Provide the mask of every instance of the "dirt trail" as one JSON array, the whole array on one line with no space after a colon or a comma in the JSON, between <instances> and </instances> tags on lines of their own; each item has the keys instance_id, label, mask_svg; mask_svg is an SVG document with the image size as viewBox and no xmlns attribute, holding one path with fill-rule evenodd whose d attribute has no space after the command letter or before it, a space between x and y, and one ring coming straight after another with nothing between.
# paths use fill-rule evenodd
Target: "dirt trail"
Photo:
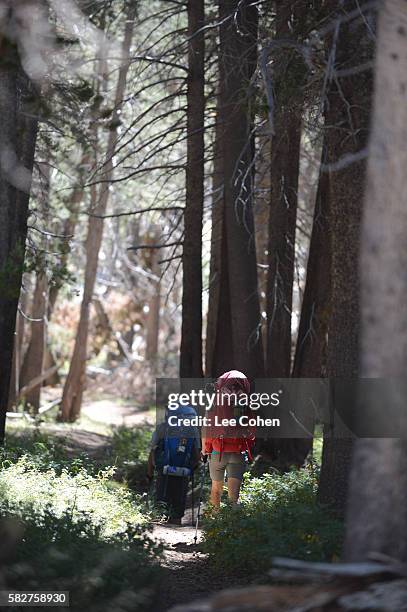
<instances>
[{"instance_id":1,"label":"dirt trail","mask_svg":"<svg viewBox=\"0 0 407 612\"><path fill-rule=\"evenodd\" d=\"M192 524L192 510L188 506L181 526L162 524L153 525L152 537L157 541L162 542L164 547L163 567L163 576L159 594L150 612L164 612L182 604L206 597L216 591L229 586L238 586L231 579L214 572L206 554L199 549L203 533L198 529L197 545L194 542L195 528ZM83 415L104 425L115 426L124 425L130 427L139 426L147 422L152 422L152 416L148 411L129 406L118 405L111 400L104 399L97 401L86 401L81 409ZM53 433L64 438L67 451L72 456L83 451L95 458L106 451L110 444L110 438L105 435L80 429L72 429L67 431L55 430ZM196 516L198 494L196 490L195 520Z\"/></svg>"},{"instance_id":2,"label":"dirt trail","mask_svg":"<svg viewBox=\"0 0 407 612\"><path fill-rule=\"evenodd\" d=\"M130 405L123 405L115 403L113 399L105 399L101 400L88 400L84 402L81 411L81 415L100 425L109 427L112 426L116 427L120 426L133 427L140 426L146 424L154 424L154 417L149 410ZM83 452L94 458L100 457L109 448L111 441L110 437L105 434L78 428L66 429L51 425L43 425L41 430L64 440L64 445L69 456L74 456Z\"/></svg>"},{"instance_id":3,"label":"dirt trail","mask_svg":"<svg viewBox=\"0 0 407 612\"><path fill-rule=\"evenodd\" d=\"M114 403L114 400L106 399L95 401L85 401L81 410L81 414L95 421L106 425L115 426L119 426L123 425L127 427L134 427L146 423L154 424L154 417L149 410L142 408L138 408L133 405L118 405Z\"/></svg>"},{"instance_id":4,"label":"dirt trail","mask_svg":"<svg viewBox=\"0 0 407 612\"><path fill-rule=\"evenodd\" d=\"M181 526L163 525L155 525L153 531L153 538L164 543L164 560L162 565L164 573L162 586L159 597L152 609L152 612L163 612L172 609L178 605L185 604L197 599L201 599L216 591L231 585L230 580L216 573L212 569L207 556L200 549L200 543L202 538L201 529L198 530L197 546L194 542L195 530L191 523L191 508L186 511Z\"/></svg>"},{"instance_id":5,"label":"dirt trail","mask_svg":"<svg viewBox=\"0 0 407 612\"><path fill-rule=\"evenodd\" d=\"M197 545L194 542L195 528L192 524L191 500L189 495L185 514L181 526L177 526L165 524L154 524L152 536L156 541L162 542L164 547L163 570L163 578L160 587L160 592L151 612L164 612L178 605L185 604L194 600L204 598L216 591L226 587L238 585L238 580L233 581L213 571L207 555L200 550L200 543L202 539L202 532L198 529ZM154 424L154 420L150 412L131 406L115 405L112 400L86 401L82 409L82 413L94 421L109 425L133 427L142 425L147 422ZM195 521L198 501L198 486L195 492ZM101 436L99 452L103 452L104 436ZM71 433L78 442L79 431Z\"/></svg>"},{"instance_id":6,"label":"dirt trail","mask_svg":"<svg viewBox=\"0 0 407 612\"><path fill-rule=\"evenodd\" d=\"M194 544L195 529L190 525L178 526L154 525L153 538L164 543L163 581L159 596L151 612L161 612L169 609L177 604L185 603L204 596L211 590L207 576L208 572L208 564L206 555L199 551L199 545Z\"/></svg>"}]
</instances>

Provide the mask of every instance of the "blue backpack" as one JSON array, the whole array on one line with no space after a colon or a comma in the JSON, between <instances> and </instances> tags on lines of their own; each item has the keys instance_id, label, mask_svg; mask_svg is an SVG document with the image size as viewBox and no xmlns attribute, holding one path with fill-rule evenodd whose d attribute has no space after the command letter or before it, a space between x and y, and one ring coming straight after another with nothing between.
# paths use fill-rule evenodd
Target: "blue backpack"
<instances>
[{"instance_id":1,"label":"blue backpack","mask_svg":"<svg viewBox=\"0 0 407 612\"><path fill-rule=\"evenodd\" d=\"M197 428L190 425L183 424L183 419L190 419L196 416L194 408L190 406L179 406L174 410L167 410L163 433L155 452L155 466L164 474L176 476L190 476L192 472L194 457L194 450L197 446ZM169 425L168 418L174 416L177 420L177 425Z\"/></svg>"}]
</instances>

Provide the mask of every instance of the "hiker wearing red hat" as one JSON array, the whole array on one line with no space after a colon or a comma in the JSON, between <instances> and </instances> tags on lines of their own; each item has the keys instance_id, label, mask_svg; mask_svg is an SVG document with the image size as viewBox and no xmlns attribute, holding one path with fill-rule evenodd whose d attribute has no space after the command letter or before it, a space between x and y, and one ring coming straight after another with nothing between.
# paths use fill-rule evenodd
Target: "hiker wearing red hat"
<instances>
[{"instance_id":1,"label":"hiker wearing red hat","mask_svg":"<svg viewBox=\"0 0 407 612\"><path fill-rule=\"evenodd\" d=\"M250 391L250 385L248 379L243 373L236 370L232 370L221 375L218 379L215 386L216 396L216 406L211 415L211 426L204 428L202 443L203 455L209 455L209 470L212 483L211 494L211 504L219 508L224 484L225 472L227 476L228 496L230 501L237 504L243 475L246 470L248 460L252 460L251 450L255 441L254 428L242 427L239 423L239 416L250 412L248 399Z\"/></svg>"}]
</instances>

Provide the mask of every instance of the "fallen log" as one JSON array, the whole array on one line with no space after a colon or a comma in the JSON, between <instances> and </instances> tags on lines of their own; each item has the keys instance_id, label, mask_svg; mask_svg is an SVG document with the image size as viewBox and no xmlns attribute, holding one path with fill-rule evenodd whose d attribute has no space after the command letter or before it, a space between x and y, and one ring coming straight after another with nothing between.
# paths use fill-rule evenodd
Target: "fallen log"
<instances>
[{"instance_id":1,"label":"fallen log","mask_svg":"<svg viewBox=\"0 0 407 612\"><path fill-rule=\"evenodd\" d=\"M407 612L407 566L393 559L376 555L374 559L359 563L315 563L277 557L272 559L271 578L277 582L275 584L238 588L223 590L206 599L198 600L171 608L169 612L335 612L366 612L366 610L379 610L383 612Z\"/></svg>"}]
</instances>

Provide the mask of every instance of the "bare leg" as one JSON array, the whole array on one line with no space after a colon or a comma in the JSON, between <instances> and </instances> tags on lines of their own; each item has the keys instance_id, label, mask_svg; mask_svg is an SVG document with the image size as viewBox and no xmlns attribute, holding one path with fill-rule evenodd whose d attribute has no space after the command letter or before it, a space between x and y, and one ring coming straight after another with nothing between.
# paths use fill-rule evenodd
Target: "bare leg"
<instances>
[{"instance_id":1,"label":"bare leg","mask_svg":"<svg viewBox=\"0 0 407 612\"><path fill-rule=\"evenodd\" d=\"M223 489L224 482L222 481L216 481L212 480L211 494L210 501L213 506L219 508Z\"/></svg>"},{"instance_id":2,"label":"bare leg","mask_svg":"<svg viewBox=\"0 0 407 612\"><path fill-rule=\"evenodd\" d=\"M241 480L237 478L232 478L228 477L228 494L229 500L235 504L237 503L239 497L241 482Z\"/></svg>"}]
</instances>

